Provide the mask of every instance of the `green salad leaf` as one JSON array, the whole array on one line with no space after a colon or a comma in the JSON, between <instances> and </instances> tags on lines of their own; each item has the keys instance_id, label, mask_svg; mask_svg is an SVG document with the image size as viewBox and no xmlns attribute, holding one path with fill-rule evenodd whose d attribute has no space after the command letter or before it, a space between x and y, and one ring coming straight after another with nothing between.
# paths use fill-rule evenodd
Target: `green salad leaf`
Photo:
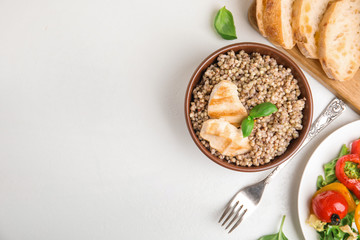
<instances>
[{"instance_id":1,"label":"green salad leaf","mask_svg":"<svg viewBox=\"0 0 360 240\"><path fill-rule=\"evenodd\" d=\"M323 232L318 232L320 236L320 240L341 240L346 239L349 235L349 234L342 231L339 226L329 225L328 226Z\"/></svg>"},{"instance_id":2,"label":"green salad leaf","mask_svg":"<svg viewBox=\"0 0 360 240\"><path fill-rule=\"evenodd\" d=\"M282 230L284 222L286 216L284 215L282 219L281 226L280 224L280 229L278 233L274 234L267 235L260 238L257 240L288 240L288 239L284 234Z\"/></svg>"},{"instance_id":3,"label":"green salad leaf","mask_svg":"<svg viewBox=\"0 0 360 240\"><path fill-rule=\"evenodd\" d=\"M230 40L237 39L235 26L232 13L228 10L224 7L219 10L215 18L214 22L214 26L219 35L223 38L227 40Z\"/></svg>"},{"instance_id":4,"label":"green salad leaf","mask_svg":"<svg viewBox=\"0 0 360 240\"><path fill-rule=\"evenodd\" d=\"M324 186L334 182L338 180L337 179L335 173L335 167L338 159L343 156L349 154L349 150L345 144L342 146L340 151L338 157L325 164L324 167L325 178L321 175L318 176L317 181L317 189L319 189Z\"/></svg>"},{"instance_id":5,"label":"green salad leaf","mask_svg":"<svg viewBox=\"0 0 360 240\"><path fill-rule=\"evenodd\" d=\"M349 213L342 219L341 220L339 226L343 226L347 225L352 226L352 224L354 220L355 211L353 211Z\"/></svg>"},{"instance_id":6,"label":"green salad leaf","mask_svg":"<svg viewBox=\"0 0 360 240\"><path fill-rule=\"evenodd\" d=\"M317 183L317 190L327 185L336 181L337 179L335 173L335 168L338 158L335 159L324 165L324 168L325 178L321 175L318 176Z\"/></svg>"},{"instance_id":7,"label":"green salad leaf","mask_svg":"<svg viewBox=\"0 0 360 240\"><path fill-rule=\"evenodd\" d=\"M326 224L324 228L324 231L318 232L320 240L344 240L349 238L350 234L356 233L358 232L351 228L354 221L354 216L355 212L354 211L347 214L340 222L338 226ZM317 187L318 189L324 186L334 182L338 181L335 174L335 170L338 159L345 155L349 154L349 150L345 144L341 148L338 157L332 160L324 165L324 178L322 175L318 176L317 183ZM346 174L350 177L359 178L360 172L358 168L357 169L357 164L351 162L347 162L344 169ZM355 202L357 199L355 196L354 198ZM360 240L360 237L356 238Z\"/></svg>"},{"instance_id":8,"label":"green salad leaf","mask_svg":"<svg viewBox=\"0 0 360 240\"><path fill-rule=\"evenodd\" d=\"M324 177L321 175L319 175L317 179L316 186L317 190L318 190L326 185L325 182Z\"/></svg>"},{"instance_id":9,"label":"green salad leaf","mask_svg":"<svg viewBox=\"0 0 360 240\"><path fill-rule=\"evenodd\" d=\"M338 157L339 158L346 155L350 153L350 151L348 147L347 148L346 144L343 144Z\"/></svg>"},{"instance_id":10,"label":"green salad leaf","mask_svg":"<svg viewBox=\"0 0 360 240\"><path fill-rule=\"evenodd\" d=\"M344 231L340 228L348 225L349 226L349 230L354 232L354 231L351 227L354 220L354 216L355 212L354 211L349 213L343 218L338 226L327 224L324 231L318 232L319 235L321 240L340 240L347 239L350 234Z\"/></svg>"}]
</instances>

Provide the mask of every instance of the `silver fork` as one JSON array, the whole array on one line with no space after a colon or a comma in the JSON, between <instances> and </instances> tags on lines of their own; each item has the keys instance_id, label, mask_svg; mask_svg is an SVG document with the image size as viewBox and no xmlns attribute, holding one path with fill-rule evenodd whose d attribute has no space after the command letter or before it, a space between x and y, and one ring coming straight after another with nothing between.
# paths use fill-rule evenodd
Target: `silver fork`
<instances>
[{"instance_id":1,"label":"silver fork","mask_svg":"<svg viewBox=\"0 0 360 240\"><path fill-rule=\"evenodd\" d=\"M308 143L319 133L326 127L335 119L345 110L345 106L344 102L337 98L334 98L322 112L318 118L314 121L307 137L304 141L301 147L295 152L291 158L274 169L266 178L259 182L255 184L246 187L237 192L234 196L228 203L219 221L219 224L225 218L222 224L223 227L230 219L230 221L226 227L226 230L234 223L233 227L229 230L229 234L241 223L244 218L249 216L253 212L260 201L266 186L275 175L289 163L292 158Z\"/></svg>"}]
</instances>

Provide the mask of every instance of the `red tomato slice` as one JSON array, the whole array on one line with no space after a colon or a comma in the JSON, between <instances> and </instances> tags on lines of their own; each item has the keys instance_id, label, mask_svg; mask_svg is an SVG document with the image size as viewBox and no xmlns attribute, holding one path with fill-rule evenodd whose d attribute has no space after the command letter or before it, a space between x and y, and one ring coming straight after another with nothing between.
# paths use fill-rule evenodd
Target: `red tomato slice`
<instances>
[{"instance_id":1,"label":"red tomato slice","mask_svg":"<svg viewBox=\"0 0 360 240\"><path fill-rule=\"evenodd\" d=\"M326 222L338 225L340 223L340 219L344 218L346 216L348 209L348 205L346 200L344 196L339 193L340 192L329 190L331 191L325 191L315 196L312 200L312 209L315 214L321 221Z\"/></svg>"},{"instance_id":2,"label":"red tomato slice","mask_svg":"<svg viewBox=\"0 0 360 240\"><path fill-rule=\"evenodd\" d=\"M356 154L360 155L360 139L353 141L351 147L351 154Z\"/></svg>"}]
</instances>

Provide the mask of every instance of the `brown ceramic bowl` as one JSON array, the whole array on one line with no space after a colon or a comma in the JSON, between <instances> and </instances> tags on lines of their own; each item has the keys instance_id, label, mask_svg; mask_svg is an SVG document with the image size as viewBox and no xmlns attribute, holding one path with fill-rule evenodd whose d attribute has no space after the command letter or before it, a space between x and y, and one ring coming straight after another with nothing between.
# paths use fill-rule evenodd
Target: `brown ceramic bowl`
<instances>
[{"instance_id":1,"label":"brown ceramic bowl","mask_svg":"<svg viewBox=\"0 0 360 240\"><path fill-rule=\"evenodd\" d=\"M277 166L289 159L297 150L302 144L309 132L311 125L313 114L313 103L311 91L305 76L295 62L289 58L289 57L278 50L269 46L257 43L245 42L231 45L221 48L213 53L204 60L196 70L191 78L187 88L185 100L185 114L187 126L193 140L200 150L209 158L216 163L229 169L245 172L254 172L266 170ZM220 54L226 53L231 50L238 52L242 50L248 53L257 52L263 55L268 55L276 60L278 64L280 64L292 70L292 73L297 80L301 93L300 98L306 97L305 107L303 110L303 129L299 133L299 137L291 141L285 153L275 158L267 164L259 166L245 167L236 165L220 159L210 153L210 151L203 146L195 134L192 125L189 114L190 112L190 103L193 98L192 93L194 88L201 79L202 75L209 66L214 63Z\"/></svg>"}]
</instances>

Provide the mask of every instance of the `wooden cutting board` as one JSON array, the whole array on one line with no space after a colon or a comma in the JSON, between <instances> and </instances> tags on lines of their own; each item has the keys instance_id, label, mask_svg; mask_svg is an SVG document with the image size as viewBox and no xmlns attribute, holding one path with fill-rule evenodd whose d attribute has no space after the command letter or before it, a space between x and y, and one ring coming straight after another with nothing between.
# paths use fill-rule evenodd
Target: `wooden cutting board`
<instances>
[{"instance_id":1,"label":"wooden cutting board","mask_svg":"<svg viewBox=\"0 0 360 240\"><path fill-rule=\"evenodd\" d=\"M360 114L360 68L353 79L343 82L336 81L328 78L325 73L322 69L320 62L317 60L305 58L296 46L290 50L286 50L281 47L274 44L278 49L288 55L299 65L305 70L314 78L327 88L338 97L344 101L355 111ZM251 25L259 32L257 24L256 15L256 3L255 0L249 9L248 14L248 18ZM313 93L313 95L317 93Z\"/></svg>"}]
</instances>

